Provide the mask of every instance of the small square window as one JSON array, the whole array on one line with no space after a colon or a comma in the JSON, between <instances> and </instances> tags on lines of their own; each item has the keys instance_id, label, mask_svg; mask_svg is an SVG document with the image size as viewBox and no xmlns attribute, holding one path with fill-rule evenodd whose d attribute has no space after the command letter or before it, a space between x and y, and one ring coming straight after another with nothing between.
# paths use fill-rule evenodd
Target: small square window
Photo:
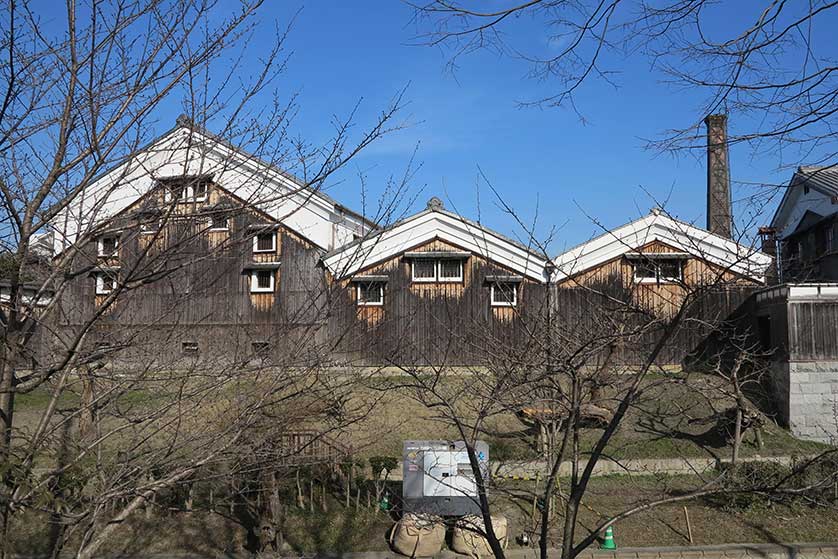
<instances>
[{"instance_id":1,"label":"small square window","mask_svg":"<svg viewBox=\"0 0 838 559\"><path fill-rule=\"evenodd\" d=\"M207 197L208 187L207 182L200 182L195 184L193 188L193 197L195 201L205 201Z\"/></svg>"},{"instance_id":2,"label":"small square window","mask_svg":"<svg viewBox=\"0 0 838 559\"><path fill-rule=\"evenodd\" d=\"M276 252L276 231L271 231L269 232L259 233L254 239L254 246L253 251L256 253Z\"/></svg>"},{"instance_id":3,"label":"small square window","mask_svg":"<svg viewBox=\"0 0 838 559\"><path fill-rule=\"evenodd\" d=\"M192 341L183 341L181 345L181 349L183 354L194 354L198 352L199 348L198 342Z\"/></svg>"},{"instance_id":4,"label":"small square window","mask_svg":"<svg viewBox=\"0 0 838 559\"><path fill-rule=\"evenodd\" d=\"M682 262L679 260L665 260L658 263L658 270L660 281L680 281L682 278Z\"/></svg>"},{"instance_id":5,"label":"small square window","mask_svg":"<svg viewBox=\"0 0 838 559\"><path fill-rule=\"evenodd\" d=\"M412 280L418 282L431 282L436 281L436 261L432 259L417 259L412 261Z\"/></svg>"},{"instance_id":6,"label":"small square window","mask_svg":"<svg viewBox=\"0 0 838 559\"><path fill-rule=\"evenodd\" d=\"M251 343L251 351L254 356L263 358L268 356L270 352L270 344L265 341L255 341Z\"/></svg>"},{"instance_id":7,"label":"small square window","mask_svg":"<svg viewBox=\"0 0 838 559\"><path fill-rule=\"evenodd\" d=\"M162 219L160 219L149 217L141 218L141 221L139 223L139 230L141 234L152 234L158 232L162 227Z\"/></svg>"},{"instance_id":8,"label":"small square window","mask_svg":"<svg viewBox=\"0 0 838 559\"><path fill-rule=\"evenodd\" d=\"M213 215L211 218L210 229L215 230L228 230L228 220L227 216L223 215Z\"/></svg>"},{"instance_id":9,"label":"small square window","mask_svg":"<svg viewBox=\"0 0 838 559\"><path fill-rule=\"evenodd\" d=\"M256 293L270 293L274 292L275 284L275 274L273 270L255 270L251 272L251 292Z\"/></svg>"},{"instance_id":10,"label":"small square window","mask_svg":"<svg viewBox=\"0 0 838 559\"><path fill-rule=\"evenodd\" d=\"M496 282L491 285L491 306L517 306L517 291L518 287L517 283L511 282Z\"/></svg>"},{"instance_id":11,"label":"small square window","mask_svg":"<svg viewBox=\"0 0 838 559\"><path fill-rule=\"evenodd\" d=\"M444 259L439 261L438 265L439 267L439 281L462 281L463 277L463 264L462 260L456 259Z\"/></svg>"},{"instance_id":12,"label":"small square window","mask_svg":"<svg viewBox=\"0 0 838 559\"><path fill-rule=\"evenodd\" d=\"M113 274L105 272L100 272L95 275L95 291L97 295L106 295L111 293L117 288L117 277Z\"/></svg>"},{"instance_id":13,"label":"small square window","mask_svg":"<svg viewBox=\"0 0 838 559\"><path fill-rule=\"evenodd\" d=\"M119 241L117 236L110 235L112 236L104 236L99 238L97 243L98 251L98 256L103 257L112 257L117 255L119 246Z\"/></svg>"},{"instance_id":14,"label":"small square window","mask_svg":"<svg viewBox=\"0 0 838 559\"><path fill-rule=\"evenodd\" d=\"M654 262L647 260L641 260L634 263L634 276L636 281L650 280L655 281L657 278L657 268Z\"/></svg>"},{"instance_id":15,"label":"small square window","mask_svg":"<svg viewBox=\"0 0 838 559\"><path fill-rule=\"evenodd\" d=\"M357 302L358 306L382 306L384 302L384 282L364 282L357 284Z\"/></svg>"}]
</instances>

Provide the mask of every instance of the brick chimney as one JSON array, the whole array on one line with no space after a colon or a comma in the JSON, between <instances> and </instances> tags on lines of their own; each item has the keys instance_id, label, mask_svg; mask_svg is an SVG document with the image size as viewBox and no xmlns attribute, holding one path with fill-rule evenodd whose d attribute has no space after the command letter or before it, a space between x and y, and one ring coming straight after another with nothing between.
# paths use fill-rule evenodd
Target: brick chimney
<instances>
[{"instance_id":1,"label":"brick chimney","mask_svg":"<svg viewBox=\"0 0 838 559\"><path fill-rule=\"evenodd\" d=\"M707 129L707 230L718 235L728 238L732 237L732 219L729 164L729 152L727 140L727 115L720 114L706 116L705 122Z\"/></svg>"}]
</instances>

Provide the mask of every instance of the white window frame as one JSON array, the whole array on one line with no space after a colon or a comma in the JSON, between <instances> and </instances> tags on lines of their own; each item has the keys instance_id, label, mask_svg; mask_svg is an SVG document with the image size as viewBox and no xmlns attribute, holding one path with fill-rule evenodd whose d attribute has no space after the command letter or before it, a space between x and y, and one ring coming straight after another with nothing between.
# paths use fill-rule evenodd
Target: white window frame
<instances>
[{"instance_id":1,"label":"white window frame","mask_svg":"<svg viewBox=\"0 0 838 559\"><path fill-rule=\"evenodd\" d=\"M277 233L274 229L273 231L260 233L256 234L253 238L253 253L276 253L277 237ZM272 248L260 250L258 247L258 242L259 236L269 233L272 235Z\"/></svg>"},{"instance_id":2,"label":"white window frame","mask_svg":"<svg viewBox=\"0 0 838 559\"><path fill-rule=\"evenodd\" d=\"M210 224L209 231L229 231L229 217L224 217L225 227L214 227L214 221L215 217L220 218L222 216L214 216L216 217L210 216Z\"/></svg>"},{"instance_id":3,"label":"white window frame","mask_svg":"<svg viewBox=\"0 0 838 559\"><path fill-rule=\"evenodd\" d=\"M438 268L436 259L428 258L417 258L412 260L411 264L412 282L430 283L434 283L438 281ZM417 278L415 273L416 271L416 263L419 261L431 262L433 265L434 273L434 277L421 277Z\"/></svg>"},{"instance_id":4,"label":"white window frame","mask_svg":"<svg viewBox=\"0 0 838 559\"><path fill-rule=\"evenodd\" d=\"M105 277L109 276L113 278L115 284L119 281L116 275L105 272L97 272L95 275L95 295L110 295L115 289L116 285L110 289L105 289Z\"/></svg>"},{"instance_id":5,"label":"white window frame","mask_svg":"<svg viewBox=\"0 0 838 559\"><path fill-rule=\"evenodd\" d=\"M188 355L195 354L199 353L200 349L200 345L197 341L187 340L185 341L181 341L181 354Z\"/></svg>"},{"instance_id":6,"label":"white window frame","mask_svg":"<svg viewBox=\"0 0 838 559\"><path fill-rule=\"evenodd\" d=\"M276 271L272 269L251 269L250 286L250 293L275 293ZM266 288L259 287L258 282L258 276L260 272L266 272L270 273L270 286Z\"/></svg>"},{"instance_id":7,"label":"white window frame","mask_svg":"<svg viewBox=\"0 0 838 559\"><path fill-rule=\"evenodd\" d=\"M208 182L198 182L193 184L185 185L180 189L180 193L176 201L179 203L204 202L208 199L209 187ZM172 202L175 198L173 190L170 186L164 186L164 202ZM195 195L196 186L200 186L201 184L204 188L203 195L199 196Z\"/></svg>"},{"instance_id":8,"label":"white window frame","mask_svg":"<svg viewBox=\"0 0 838 559\"><path fill-rule=\"evenodd\" d=\"M358 306L383 306L384 304L385 291L384 286L384 282L374 281L376 282L358 282L356 285L356 301ZM363 301L361 297L361 292L362 288L365 283L371 286L377 286L380 294L379 301Z\"/></svg>"},{"instance_id":9,"label":"white window frame","mask_svg":"<svg viewBox=\"0 0 838 559\"><path fill-rule=\"evenodd\" d=\"M463 260L459 259L440 259L436 261L437 271L436 275L439 282L454 283L463 281L464 273L464 269ZM442 267L442 263L444 260L453 261L457 263L459 267L459 276L448 276L444 277L441 275Z\"/></svg>"},{"instance_id":10,"label":"white window frame","mask_svg":"<svg viewBox=\"0 0 838 559\"><path fill-rule=\"evenodd\" d=\"M518 302L517 291L518 293L518 284L511 282L493 282L490 287L490 301L492 307L513 307L517 306ZM503 301L495 301L495 289L501 284L508 284L513 286L513 302Z\"/></svg>"},{"instance_id":11,"label":"white window frame","mask_svg":"<svg viewBox=\"0 0 838 559\"><path fill-rule=\"evenodd\" d=\"M684 265L682 260L679 259L675 260L679 265L679 276L675 277L663 276L661 274L660 263L666 259L657 259L651 256L644 260L654 267L655 271L655 277L637 277L637 271L638 267L637 264L633 264L633 279L636 284L671 284L683 282Z\"/></svg>"},{"instance_id":12,"label":"white window frame","mask_svg":"<svg viewBox=\"0 0 838 559\"><path fill-rule=\"evenodd\" d=\"M112 258L113 257L118 256L119 248L119 235L105 235L97 238L97 255L100 257ZM104 244L104 239L114 239L114 250L112 253L108 254L105 253Z\"/></svg>"}]
</instances>

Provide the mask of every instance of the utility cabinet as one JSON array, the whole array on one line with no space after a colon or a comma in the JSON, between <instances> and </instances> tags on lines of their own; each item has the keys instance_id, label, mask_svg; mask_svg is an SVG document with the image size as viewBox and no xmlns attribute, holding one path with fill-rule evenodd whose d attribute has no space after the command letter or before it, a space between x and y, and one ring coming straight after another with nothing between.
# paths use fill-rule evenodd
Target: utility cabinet
<instances>
[{"instance_id":1,"label":"utility cabinet","mask_svg":"<svg viewBox=\"0 0 838 559\"><path fill-rule=\"evenodd\" d=\"M405 441L403 459L403 496L404 508L406 512L428 513L443 516L459 516L471 514L480 514L476 477L471 466L466 446L463 441ZM475 443L475 450L482 477L487 483L489 474L489 445L481 440Z\"/></svg>"}]
</instances>

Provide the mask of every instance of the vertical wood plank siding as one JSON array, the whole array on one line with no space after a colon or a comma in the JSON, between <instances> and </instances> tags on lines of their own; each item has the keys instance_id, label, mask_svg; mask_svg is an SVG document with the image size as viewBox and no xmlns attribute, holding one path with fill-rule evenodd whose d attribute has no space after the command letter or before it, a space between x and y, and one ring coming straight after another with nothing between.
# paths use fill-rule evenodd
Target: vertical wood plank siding
<instances>
[{"instance_id":1,"label":"vertical wood plank siding","mask_svg":"<svg viewBox=\"0 0 838 559\"><path fill-rule=\"evenodd\" d=\"M134 268L157 274L154 282L127 291L97 325L88 342L89 349L101 344L122 347L117 358L135 366L214 359L238 362L254 358L254 344L268 344L268 354L260 357L288 364L318 358L333 363L375 365L479 365L496 360L535 362L545 353L544 333L548 320L553 326L559 351L567 352L594 337L608 337L619 331L635 332L604 350L601 358L628 365L642 362L659 337L662 321L680 305L684 291L675 285L634 285L631 264L621 257L553 287L524 278L518 286L518 304L514 307L491 307L489 276L516 276L513 270L473 254L463 261L463 281L443 283L418 283L411 280L411 261L401 255L370 267L357 275L383 275L387 277L383 306L358 306L356 288L349 280L332 281L319 263L321 251L301 237L278 225L277 253L253 255L250 224L266 224L268 218L249 208L232 212L228 232L208 231L209 219L194 213L170 220L155 242L153 235L140 232L128 216L114 226L122 228L118 264L123 275ZM676 364L701 343L715 325L740 306L757 285L722 273L727 284L698 298L659 359L659 364ZM79 328L101 303L93 276L82 273L60 300L61 327L69 331ZM281 262L275 276L275 293L251 294L248 263ZM721 271L693 257L685 263L685 281L695 285ZM819 345L828 343L815 335L794 341L801 352L817 353ZM461 247L434 240L410 251L463 251ZM99 264L94 242L78 259L80 270ZM649 252L673 250L659 243L642 247ZM182 342L198 343L195 354L182 351ZM223 199L213 187L209 202L216 203ZM178 208L180 213L201 208ZM151 245L147 257L139 257Z\"/></svg>"}]
</instances>

